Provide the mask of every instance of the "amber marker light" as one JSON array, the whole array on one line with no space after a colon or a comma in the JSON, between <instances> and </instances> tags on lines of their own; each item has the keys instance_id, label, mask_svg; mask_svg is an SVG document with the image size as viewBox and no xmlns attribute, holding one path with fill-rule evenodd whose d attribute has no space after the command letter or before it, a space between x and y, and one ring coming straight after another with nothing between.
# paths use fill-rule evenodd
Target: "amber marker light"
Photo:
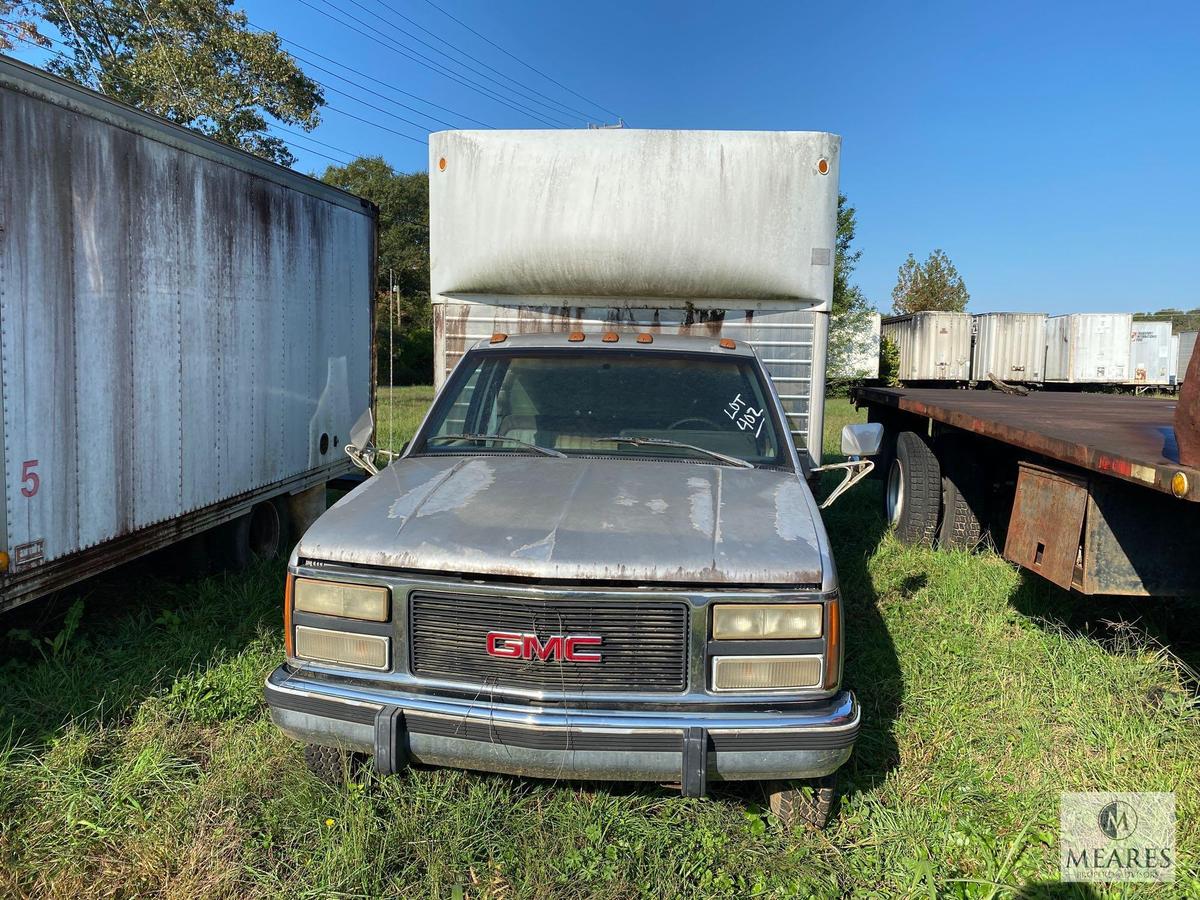
<instances>
[{"instance_id":1,"label":"amber marker light","mask_svg":"<svg viewBox=\"0 0 1200 900\"><path fill-rule=\"evenodd\" d=\"M446 170L447 163L446 159L443 157L439 158L438 165L439 170L442 171Z\"/></svg>"},{"instance_id":2,"label":"amber marker light","mask_svg":"<svg viewBox=\"0 0 1200 900\"><path fill-rule=\"evenodd\" d=\"M602 342L609 343L619 342L619 335L615 332L606 332L602 338Z\"/></svg>"},{"instance_id":3,"label":"amber marker light","mask_svg":"<svg viewBox=\"0 0 1200 900\"><path fill-rule=\"evenodd\" d=\"M284 620L285 638L285 651L287 657L294 658L294 630L292 625L293 599L295 576L289 573L286 577L285 588Z\"/></svg>"},{"instance_id":4,"label":"amber marker light","mask_svg":"<svg viewBox=\"0 0 1200 900\"><path fill-rule=\"evenodd\" d=\"M719 347L726 349L736 349L736 343L733 339L727 338L722 338L719 342Z\"/></svg>"},{"instance_id":5,"label":"amber marker light","mask_svg":"<svg viewBox=\"0 0 1200 900\"><path fill-rule=\"evenodd\" d=\"M0 551L0 573L8 573L11 561L8 553L4 551Z\"/></svg>"},{"instance_id":6,"label":"amber marker light","mask_svg":"<svg viewBox=\"0 0 1200 900\"><path fill-rule=\"evenodd\" d=\"M1182 498L1187 495L1189 488L1189 483L1187 475L1183 472L1176 472L1171 479L1171 485L1172 493L1178 498Z\"/></svg>"},{"instance_id":7,"label":"amber marker light","mask_svg":"<svg viewBox=\"0 0 1200 900\"><path fill-rule=\"evenodd\" d=\"M653 343L653 336L648 333L639 333L635 341L640 344L649 344Z\"/></svg>"},{"instance_id":8,"label":"amber marker light","mask_svg":"<svg viewBox=\"0 0 1200 900\"><path fill-rule=\"evenodd\" d=\"M581 342L585 340L585 334L582 332L577 331L571 332L568 336L568 342Z\"/></svg>"},{"instance_id":9,"label":"amber marker light","mask_svg":"<svg viewBox=\"0 0 1200 900\"><path fill-rule=\"evenodd\" d=\"M829 163L827 159L822 158L818 161L817 166L818 172L823 175L827 175L829 171Z\"/></svg>"},{"instance_id":10,"label":"amber marker light","mask_svg":"<svg viewBox=\"0 0 1200 900\"><path fill-rule=\"evenodd\" d=\"M508 336L506 333L497 332L492 335L490 339L490 343L493 344L501 343L507 340Z\"/></svg>"},{"instance_id":11,"label":"amber marker light","mask_svg":"<svg viewBox=\"0 0 1200 900\"><path fill-rule=\"evenodd\" d=\"M838 682L840 674L841 657L840 634L840 599L834 596L828 602L828 623L826 631L826 657L824 687L828 690L833 688Z\"/></svg>"}]
</instances>

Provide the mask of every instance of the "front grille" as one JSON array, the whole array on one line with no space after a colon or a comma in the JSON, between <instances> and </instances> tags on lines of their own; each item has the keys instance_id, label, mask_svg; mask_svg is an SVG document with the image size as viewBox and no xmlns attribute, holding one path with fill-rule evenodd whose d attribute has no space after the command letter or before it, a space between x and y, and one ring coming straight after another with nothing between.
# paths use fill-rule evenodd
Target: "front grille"
<instances>
[{"instance_id":1,"label":"front grille","mask_svg":"<svg viewBox=\"0 0 1200 900\"><path fill-rule=\"evenodd\" d=\"M409 596L409 640L411 669L415 675L487 685L576 693L605 691L610 692L679 693L686 688L688 616L687 604L666 602L563 602L418 592ZM486 652L487 634L494 631L536 635L544 643L553 635L593 635L601 637L600 663L529 660L491 657Z\"/></svg>"}]
</instances>

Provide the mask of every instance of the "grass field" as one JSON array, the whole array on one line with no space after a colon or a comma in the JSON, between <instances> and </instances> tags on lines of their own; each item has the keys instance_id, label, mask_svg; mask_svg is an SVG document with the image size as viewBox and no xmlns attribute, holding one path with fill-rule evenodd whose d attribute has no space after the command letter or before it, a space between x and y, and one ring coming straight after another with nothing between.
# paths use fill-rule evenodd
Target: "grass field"
<instances>
[{"instance_id":1,"label":"grass field","mask_svg":"<svg viewBox=\"0 0 1200 900\"><path fill-rule=\"evenodd\" d=\"M318 784L304 771L300 750L271 726L261 699L262 679L281 658L282 564L191 583L169 580L170 559L126 567L57 602L0 621L7 633L0 672L0 896L96 897L603 897L1056 896L1058 797L1063 790L1163 790L1177 792L1179 877L1174 885L1077 890L1072 896L1200 896L1200 714L1194 670L1200 667L1196 606L1139 601L1116 605L1079 602L1023 576L994 555L944 554L902 547L888 536L878 513L879 484L871 481L840 501L827 515L847 603L847 681L863 701L865 730L844 775L835 823L826 832L782 831L753 787L720 788L707 801L686 800L660 787L553 783L454 771L417 771L337 792ZM431 395L427 388L392 392L398 415L379 417L398 443ZM845 401L830 401L827 446L854 413Z\"/></svg>"}]
</instances>

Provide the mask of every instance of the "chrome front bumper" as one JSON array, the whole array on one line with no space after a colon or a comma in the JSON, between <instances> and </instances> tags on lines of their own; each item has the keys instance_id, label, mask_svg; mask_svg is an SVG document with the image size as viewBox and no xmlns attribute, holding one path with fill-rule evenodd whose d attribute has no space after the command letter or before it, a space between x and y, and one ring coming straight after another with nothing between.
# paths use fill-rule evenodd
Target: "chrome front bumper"
<instances>
[{"instance_id":1,"label":"chrome front bumper","mask_svg":"<svg viewBox=\"0 0 1200 900\"><path fill-rule=\"evenodd\" d=\"M400 770L406 762L498 772L534 777L665 782L680 782L686 795L703 795L708 780L762 780L812 778L830 774L847 760L860 727L860 710L853 694L844 691L831 699L787 711L728 712L720 711L612 711L520 706L477 699L466 701L336 683L281 666L266 679L266 695L273 721L293 739L375 754L376 769L386 774Z\"/></svg>"}]
</instances>

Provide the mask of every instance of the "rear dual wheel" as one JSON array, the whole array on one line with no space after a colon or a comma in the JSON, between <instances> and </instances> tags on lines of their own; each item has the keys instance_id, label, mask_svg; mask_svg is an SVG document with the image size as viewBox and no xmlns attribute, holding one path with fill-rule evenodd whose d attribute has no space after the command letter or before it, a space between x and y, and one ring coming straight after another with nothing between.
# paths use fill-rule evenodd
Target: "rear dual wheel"
<instances>
[{"instance_id":1,"label":"rear dual wheel","mask_svg":"<svg viewBox=\"0 0 1200 900\"><path fill-rule=\"evenodd\" d=\"M885 513L899 540L908 545L973 550L983 539L984 482L972 456L973 448L958 436L949 435L939 440L937 455L924 437L914 432L902 432L897 436L895 453L888 472L885 489Z\"/></svg>"}]
</instances>

